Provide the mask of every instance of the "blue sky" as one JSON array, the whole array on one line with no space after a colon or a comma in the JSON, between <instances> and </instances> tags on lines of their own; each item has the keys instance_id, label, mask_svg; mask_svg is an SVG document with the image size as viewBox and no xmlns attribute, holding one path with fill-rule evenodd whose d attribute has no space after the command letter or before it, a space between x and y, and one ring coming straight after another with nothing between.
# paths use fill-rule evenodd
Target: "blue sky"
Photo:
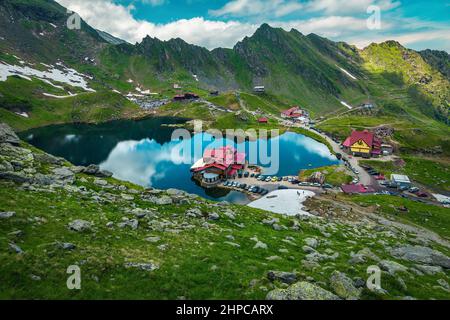
<instances>
[{"instance_id":1,"label":"blue sky","mask_svg":"<svg viewBox=\"0 0 450 320\"><path fill-rule=\"evenodd\" d=\"M294 28L305 34L316 33L334 40L345 41L363 48L372 42L379 42L392 39L400 42L405 46L415 49L429 48L450 51L450 0L269 0L55 0L77 12L91 25L133 43L138 42L147 35L165 40L177 37L182 38L188 42L212 49L218 47L233 47L235 43L252 34L264 22L287 30ZM367 12L370 6L380 11L380 27L368 27L367 21L375 11Z\"/></svg>"}]
</instances>

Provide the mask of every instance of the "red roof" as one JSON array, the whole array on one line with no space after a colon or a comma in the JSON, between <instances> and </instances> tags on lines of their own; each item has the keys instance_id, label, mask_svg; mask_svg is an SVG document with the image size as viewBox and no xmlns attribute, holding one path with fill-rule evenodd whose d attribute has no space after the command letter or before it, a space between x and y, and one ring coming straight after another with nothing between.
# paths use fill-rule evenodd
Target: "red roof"
<instances>
[{"instance_id":1,"label":"red roof","mask_svg":"<svg viewBox=\"0 0 450 320\"><path fill-rule=\"evenodd\" d=\"M368 146L373 147L374 145L374 141L376 141L376 145L381 144L378 139L375 138L375 135L367 130L363 130L365 131L353 131L350 137L347 138L343 144L346 147L350 147L356 143L361 140L365 142Z\"/></svg>"},{"instance_id":2,"label":"red roof","mask_svg":"<svg viewBox=\"0 0 450 320\"><path fill-rule=\"evenodd\" d=\"M302 112L298 106L296 106L282 112L282 114L288 117L298 117L302 116Z\"/></svg>"},{"instance_id":3,"label":"red roof","mask_svg":"<svg viewBox=\"0 0 450 320\"><path fill-rule=\"evenodd\" d=\"M268 119L266 118L260 118L259 117L258 122L263 123L267 123L268 121Z\"/></svg>"}]
</instances>

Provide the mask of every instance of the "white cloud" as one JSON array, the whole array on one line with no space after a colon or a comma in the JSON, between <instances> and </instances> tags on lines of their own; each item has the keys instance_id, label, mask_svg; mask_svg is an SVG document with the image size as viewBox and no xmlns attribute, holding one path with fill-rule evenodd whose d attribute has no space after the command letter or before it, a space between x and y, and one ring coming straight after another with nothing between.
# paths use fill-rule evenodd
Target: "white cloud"
<instances>
[{"instance_id":1,"label":"white cloud","mask_svg":"<svg viewBox=\"0 0 450 320\"><path fill-rule=\"evenodd\" d=\"M401 5L400 1L392 0L310 0L306 5L305 9L309 11L318 11L322 12L326 14L346 14L344 15L359 13L364 14L369 6L374 5L378 6L382 10L390 10L397 7Z\"/></svg>"},{"instance_id":2,"label":"white cloud","mask_svg":"<svg viewBox=\"0 0 450 320\"><path fill-rule=\"evenodd\" d=\"M295 12L301 9L303 5L297 1L285 0L273 0L269 1L265 0L232 0L219 9L215 10L210 10L209 13L214 16L224 16L243 17L254 16L265 17L270 16L281 17Z\"/></svg>"},{"instance_id":3,"label":"white cloud","mask_svg":"<svg viewBox=\"0 0 450 320\"><path fill-rule=\"evenodd\" d=\"M146 21L135 19L132 14L133 6L126 7L116 4L109 0L56 0L61 4L78 13L88 23L95 28L102 30L132 43L139 42L146 36L156 37L162 40L166 40L179 37L190 43L204 46L211 49L219 46L230 47L247 35L252 34L258 26L254 25L232 21L227 22L206 20L202 17L188 19L184 19L164 24L156 24Z\"/></svg>"},{"instance_id":4,"label":"white cloud","mask_svg":"<svg viewBox=\"0 0 450 320\"><path fill-rule=\"evenodd\" d=\"M210 20L200 17L189 19L184 19L164 24L157 24L147 21L134 19L132 11L135 7L119 5L110 0L56 0L61 4L80 14L91 26L133 43L139 42L147 35L164 40L179 37L190 43L210 48L225 47L230 48L245 37L253 34L260 24L237 21L220 21ZM346 41L362 47L372 42L378 42L392 39L414 48L417 43L426 43L432 47L449 51L448 42L449 32L448 28L438 31L438 26L418 21L409 21L405 19L383 19L381 31L369 31L366 26L366 19L336 14L337 15L320 16L313 18L288 21L282 21L276 17L266 20L270 25L288 30L294 28L305 34L313 33L336 40ZM369 0L312 0L306 4L310 10L326 10L330 12L360 10L369 4L376 3L385 9L395 7L399 2L390 0L381 0L377 1ZM289 5L296 1L275 0L275 3L282 3L278 14L282 16ZM413 32L399 29L402 25L407 25L410 29L430 27L432 31L417 30ZM255 9L247 9L252 10L261 9L265 1L256 0ZM248 1L240 1L241 5L245 5ZM156 3L162 0L151 0ZM396 34L393 30L398 30Z\"/></svg>"}]
</instances>

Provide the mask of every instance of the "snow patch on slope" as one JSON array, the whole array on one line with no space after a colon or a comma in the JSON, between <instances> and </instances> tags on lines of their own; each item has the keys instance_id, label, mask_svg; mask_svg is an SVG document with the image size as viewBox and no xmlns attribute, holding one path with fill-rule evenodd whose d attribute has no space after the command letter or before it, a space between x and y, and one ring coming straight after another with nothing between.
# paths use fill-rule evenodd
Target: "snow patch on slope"
<instances>
[{"instance_id":1,"label":"snow patch on slope","mask_svg":"<svg viewBox=\"0 0 450 320\"><path fill-rule=\"evenodd\" d=\"M344 101L340 101L340 103L346 107L351 110L352 109L354 108L348 104Z\"/></svg>"},{"instance_id":2,"label":"snow patch on slope","mask_svg":"<svg viewBox=\"0 0 450 320\"><path fill-rule=\"evenodd\" d=\"M10 65L0 61L0 81L6 81L9 76L18 76L31 81L31 77L34 77L47 83L57 88L64 90L63 87L55 85L50 81L55 81L67 84L71 86L80 88L90 92L96 92L89 87L86 79L93 79L90 77L80 73L73 69L65 67L62 63L57 63L56 66L50 66L43 64L49 70L43 71L32 68L24 63L21 62L22 66L16 65Z\"/></svg>"},{"instance_id":3,"label":"snow patch on slope","mask_svg":"<svg viewBox=\"0 0 450 320\"><path fill-rule=\"evenodd\" d=\"M339 69L348 76L352 79L355 80L357 80L357 78L351 74L351 73L344 69L338 66Z\"/></svg>"}]
</instances>

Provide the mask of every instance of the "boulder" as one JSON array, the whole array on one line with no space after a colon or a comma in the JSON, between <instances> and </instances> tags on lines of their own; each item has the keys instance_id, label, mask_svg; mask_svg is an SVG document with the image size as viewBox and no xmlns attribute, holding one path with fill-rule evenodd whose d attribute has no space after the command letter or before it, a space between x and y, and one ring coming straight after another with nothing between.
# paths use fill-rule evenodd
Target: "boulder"
<instances>
[{"instance_id":1,"label":"boulder","mask_svg":"<svg viewBox=\"0 0 450 320\"><path fill-rule=\"evenodd\" d=\"M30 183L32 182L32 178L29 177L23 173L17 172L0 172L0 179L12 181L18 183Z\"/></svg>"},{"instance_id":2,"label":"boulder","mask_svg":"<svg viewBox=\"0 0 450 320\"><path fill-rule=\"evenodd\" d=\"M106 170L101 170L99 166L97 165L92 164L87 167L83 168L82 172L86 174L95 176L101 178L108 178L113 176L113 173L110 172Z\"/></svg>"},{"instance_id":3,"label":"boulder","mask_svg":"<svg viewBox=\"0 0 450 320\"><path fill-rule=\"evenodd\" d=\"M334 271L330 278L330 285L334 292L340 297L344 299L350 300L354 300L359 299L361 294L361 290L356 288L352 279L351 279L345 274L338 271Z\"/></svg>"},{"instance_id":4,"label":"boulder","mask_svg":"<svg viewBox=\"0 0 450 320\"><path fill-rule=\"evenodd\" d=\"M332 293L314 284L308 282L302 281L303 282L298 282L292 285L286 289L276 289L268 293L266 297L267 300L339 300L339 297Z\"/></svg>"},{"instance_id":5,"label":"boulder","mask_svg":"<svg viewBox=\"0 0 450 320\"><path fill-rule=\"evenodd\" d=\"M274 271L270 271L267 275L268 279L273 282L274 281L279 281L283 283L290 284L292 284L296 282L297 280L297 275L294 273L290 272Z\"/></svg>"},{"instance_id":6,"label":"boulder","mask_svg":"<svg viewBox=\"0 0 450 320\"><path fill-rule=\"evenodd\" d=\"M143 271L153 271L159 269L159 267L157 264L151 263L141 263L129 262L124 264L125 268L135 268L139 269Z\"/></svg>"},{"instance_id":7,"label":"boulder","mask_svg":"<svg viewBox=\"0 0 450 320\"><path fill-rule=\"evenodd\" d=\"M136 219L130 219L132 220L127 220L118 224L119 228L123 228L128 227L132 229L132 230L136 230L137 229L139 225L139 221Z\"/></svg>"},{"instance_id":8,"label":"boulder","mask_svg":"<svg viewBox=\"0 0 450 320\"><path fill-rule=\"evenodd\" d=\"M392 275L394 275L398 272L407 272L408 268L394 261L386 260L382 260L381 262L380 260L379 266L381 269L387 272Z\"/></svg>"},{"instance_id":9,"label":"boulder","mask_svg":"<svg viewBox=\"0 0 450 320\"><path fill-rule=\"evenodd\" d=\"M450 269L450 258L438 251L432 249L428 247L418 246L413 246L409 245L395 248L390 251L391 255L397 258L417 263L427 264L433 266L438 266L442 267L446 269Z\"/></svg>"},{"instance_id":10,"label":"boulder","mask_svg":"<svg viewBox=\"0 0 450 320\"><path fill-rule=\"evenodd\" d=\"M68 228L73 231L80 232L90 231L92 227L92 224L89 222L84 220L78 219L69 223Z\"/></svg>"},{"instance_id":11,"label":"boulder","mask_svg":"<svg viewBox=\"0 0 450 320\"><path fill-rule=\"evenodd\" d=\"M9 212L0 212L0 219L8 219L14 216L15 214L16 213L11 211Z\"/></svg>"},{"instance_id":12,"label":"boulder","mask_svg":"<svg viewBox=\"0 0 450 320\"><path fill-rule=\"evenodd\" d=\"M20 139L9 125L5 123L0 123L0 143L8 143L14 145L19 145L20 143Z\"/></svg>"},{"instance_id":13,"label":"boulder","mask_svg":"<svg viewBox=\"0 0 450 320\"><path fill-rule=\"evenodd\" d=\"M75 174L72 171L65 167L59 167L61 168L56 168L52 170L52 171L57 182L64 184L67 183L71 184L73 183L75 178Z\"/></svg>"},{"instance_id":14,"label":"boulder","mask_svg":"<svg viewBox=\"0 0 450 320\"><path fill-rule=\"evenodd\" d=\"M264 243L260 241L257 241L257 242L254 247L254 249L268 249L268 248L267 244Z\"/></svg>"},{"instance_id":15,"label":"boulder","mask_svg":"<svg viewBox=\"0 0 450 320\"><path fill-rule=\"evenodd\" d=\"M34 156L35 160L41 163L46 164L61 165L64 161L63 159L55 157L55 156L45 153L35 153Z\"/></svg>"},{"instance_id":16,"label":"boulder","mask_svg":"<svg viewBox=\"0 0 450 320\"><path fill-rule=\"evenodd\" d=\"M310 247L315 249L317 248L319 243L317 239L313 238L307 238L305 239L304 240L305 244Z\"/></svg>"}]
</instances>

